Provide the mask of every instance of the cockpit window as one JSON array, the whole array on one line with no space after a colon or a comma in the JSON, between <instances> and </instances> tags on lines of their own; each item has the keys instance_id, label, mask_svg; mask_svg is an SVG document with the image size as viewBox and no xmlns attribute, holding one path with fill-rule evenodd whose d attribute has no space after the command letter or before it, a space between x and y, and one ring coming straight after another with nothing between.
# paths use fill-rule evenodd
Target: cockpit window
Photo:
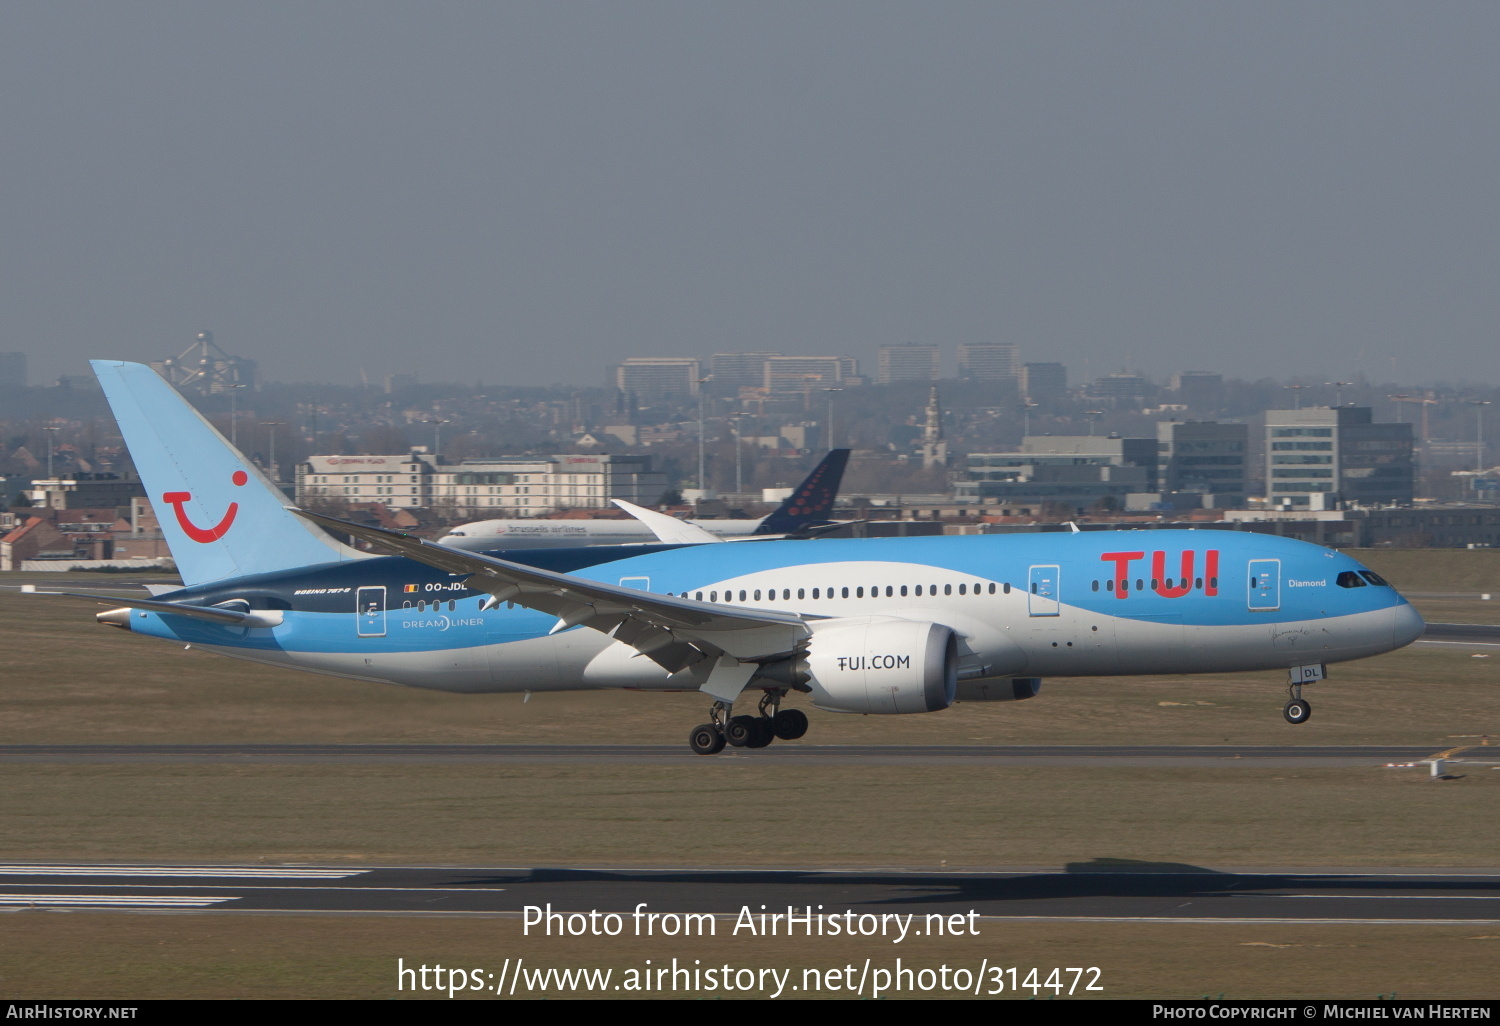
<instances>
[{"instance_id":1,"label":"cockpit window","mask_svg":"<svg viewBox=\"0 0 1500 1026\"><path fill-rule=\"evenodd\" d=\"M1389 583L1373 571L1367 570L1361 570L1360 575L1372 585L1387 587L1392 587Z\"/></svg>"},{"instance_id":2,"label":"cockpit window","mask_svg":"<svg viewBox=\"0 0 1500 1026\"><path fill-rule=\"evenodd\" d=\"M1336 581L1337 585L1344 588L1361 588L1366 586L1366 583L1359 574L1353 571L1345 571L1338 574Z\"/></svg>"}]
</instances>

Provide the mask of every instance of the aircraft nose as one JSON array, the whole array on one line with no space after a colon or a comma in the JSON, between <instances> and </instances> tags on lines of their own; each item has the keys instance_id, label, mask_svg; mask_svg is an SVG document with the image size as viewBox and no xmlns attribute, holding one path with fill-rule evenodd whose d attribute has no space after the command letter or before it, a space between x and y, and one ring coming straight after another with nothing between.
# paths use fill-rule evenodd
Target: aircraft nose
<instances>
[{"instance_id":1,"label":"aircraft nose","mask_svg":"<svg viewBox=\"0 0 1500 1026\"><path fill-rule=\"evenodd\" d=\"M1393 630L1393 643L1398 648L1408 645L1421 637L1425 630L1425 622L1413 607L1407 602L1392 608Z\"/></svg>"}]
</instances>

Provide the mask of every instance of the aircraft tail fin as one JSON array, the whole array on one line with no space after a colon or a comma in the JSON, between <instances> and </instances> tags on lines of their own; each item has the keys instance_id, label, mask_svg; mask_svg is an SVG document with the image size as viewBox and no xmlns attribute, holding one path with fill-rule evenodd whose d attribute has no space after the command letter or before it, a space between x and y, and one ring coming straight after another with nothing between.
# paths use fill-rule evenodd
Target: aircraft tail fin
<instances>
[{"instance_id":1,"label":"aircraft tail fin","mask_svg":"<svg viewBox=\"0 0 1500 1026\"><path fill-rule=\"evenodd\" d=\"M288 498L162 378L146 365L99 360L91 362L140 476L184 583L189 586L221 579L367 557L287 511Z\"/></svg>"},{"instance_id":2,"label":"aircraft tail fin","mask_svg":"<svg viewBox=\"0 0 1500 1026\"><path fill-rule=\"evenodd\" d=\"M850 453L850 449L832 449L783 503L756 528L755 534L793 534L810 526L828 522Z\"/></svg>"}]
</instances>

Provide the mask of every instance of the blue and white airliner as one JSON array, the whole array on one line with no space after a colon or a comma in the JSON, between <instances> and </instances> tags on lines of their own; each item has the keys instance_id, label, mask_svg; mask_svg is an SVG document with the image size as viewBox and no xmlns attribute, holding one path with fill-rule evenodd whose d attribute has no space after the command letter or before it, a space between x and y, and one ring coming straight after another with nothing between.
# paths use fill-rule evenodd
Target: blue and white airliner
<instances>
[{"instance_id":1,"label":"blue and white airliner","mask_svg":"<svg viewBox=\"0 0 1500 1026\"><path fill-rule=\"evenodd\" d=\"M809 722L791 696L827 711L875 714L936 713L960 701L1012 701L1036 696L1045 675L1112 676L1284 669L1290 673L1285 718L1299 724L1311 714L1301 686L1324 678L1326 665L1385 653L1413 642L1425 628L1420 616L1386 581L1348 556L1311 544L1264 535L1192 530L625 546L484 553L466 551L297 509L159 376L143 365L96 360L94 367L161 522L185 585L97 615L107 625L240 658L347 678L455 692L506 692L611 689L702 692L711 703L709 721L691 730L690 745L702 754L801 737ZM326 526L395 554L359 552L331 538ZM115 606L119 596L71 595Z\"/></svg>"}]
</instances>

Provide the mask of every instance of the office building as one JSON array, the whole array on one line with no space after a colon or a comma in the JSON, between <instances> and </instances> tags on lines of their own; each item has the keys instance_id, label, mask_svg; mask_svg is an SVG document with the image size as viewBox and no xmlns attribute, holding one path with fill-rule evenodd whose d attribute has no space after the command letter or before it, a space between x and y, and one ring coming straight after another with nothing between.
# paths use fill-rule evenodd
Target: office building
<instances>
[{"instance_id":1,"label":"office building","mask_svg":"<svg viewBox=\"0 0 1500 1026\"><path fill-rule=\"evenodd\" d=\"M568 455L482 459L447 465L431 454L414 453L403 456L313 456L297 467L297 502L379 503L396 508L434 508L454 517L532 517L572 508L612 508L611 500L617 498L642 505L654 505L668 486L665 473L654 470L650 455Z\"/></svg>"},{"instance_id":2,"label":"office building","mask_svg":"<svg viewBox=\"0 0 1500 1026\"><path fill-rule=\"evenodd\" d=\"M1188 421L1158 423L1157 428L1163 488L1168 492L1203 494L1205 504L1216 508L1240 508L1248 492L1247 471L1248 467L1249 429L1245 424Z\"/></svg>"},{"instance_id":3,"label":"office building","mask_svg":"<svg viewBox=\"0 0 1500 1026\"><path fill-rule=\"evenodd\" d=\"M958 348L958 378L987 383L1017 383L1021 375L1018 346L1009 344L960 344Z\"/></svg>"},{"instance_id":4,"label":"office building","mask_svg":"<svg viewBox=\"0 0 1500 1026\"><path fill-rule=\"evenodd\" d=\"M773 356L765 360L764 387L773 394L797 394L828 387L844 387L848 380L857 374L857 364L852 358L836 356Z\"/></svg>"},{"instance_id":5,"label":"office building","mask_svg":"<svg viewBox=\"0 0 1500 1026\"><path fill-rule=\"evenodd\" d=\"M878 351L877 384L888 384L907 382L918 382L929 383L939 378L940 360L939 346L926 344L882 345Z\"/></svg>"},{"instance_id":6,"label":"office building","mask_svg":"<svg viewBox=\"0 0 1500 1026\"><path fill-rule=\"evenodd\" d=\"M1027 402L1042 404L1054 403L1067 397L1067 380L1066 369L1064 364L1053 362L1024 363L1021 375L1021 388Z\"/></svg>"},{"instance_id":7,"label":"office building","mask_svg":"<svg viewBox=\"0 0 1500 1026\"><path fill-rule=\"evenodd\" d=\"M1270 508L1333 509L1340 503L1375 504L1411 504L1414 491L1414 448L1410 423L1374 423L1371 407L1345 407L1266 411L1266 490Z\"/></svg>"},{"instance_id":8,"label":"office building","mask_svg":"<svg viewBox=\"0 0 1500 1026\"><path fill-rule=\"evenodd\" d=\"M780 357L782 353L772 352L756 352L752 353L717 353L712 356L711 364L713 377L712 388L716 394L735 395L740 388L764 388L766 360L772 357Z\"/></svg>"},{"instance_id":9,"label":"office building","mask_svg":"<svg viewBox=\"0 0 1500 1026\"><path fill-rule=\"evenodd\" d=\"M694 358L653 357L634 357L613 368L613 387L623 394L634 395L637 403L649 405L697 398L700 377L700 361Z\"/></svg>"}]
</instances>

